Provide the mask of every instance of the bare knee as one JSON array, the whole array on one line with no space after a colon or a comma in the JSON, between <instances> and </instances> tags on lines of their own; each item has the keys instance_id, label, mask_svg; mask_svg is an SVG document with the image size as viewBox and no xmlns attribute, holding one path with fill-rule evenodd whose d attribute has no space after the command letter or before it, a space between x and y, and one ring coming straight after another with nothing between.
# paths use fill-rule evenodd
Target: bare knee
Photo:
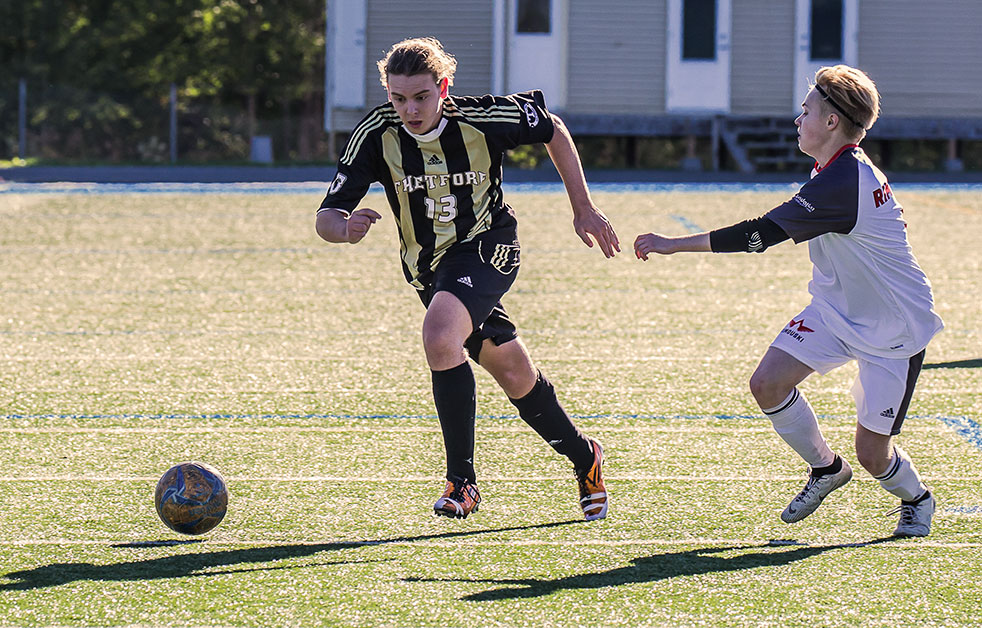
<instances>
[{"instance_id":1,"label":"bare knee","mask_svg":"<svg viewBox=\"0 0 982 628\"><path fill-rule=\"evenodd\" d=\"M464 351L463 342L458 336L437 325L428 325L424 324L422 338L424 350L428 365L433 370L445 370L456 366L463 362L466 358Z\"/></svg>"},{"instance_id":2,"label":"bare knee","mask_svg":"<svg viewBox=\"0 0 982 628\"><path fill-rule=\"evenodd\" d=\"M538 372L520 338L499 345L494 344L489 340L485 340L480 355L479 361L482 367L490 373L505 393L512 399L520 399L529 393L535 385L538 377Z\"/></svg>"},{"instance_id":3,"label":"bare knee","mask_svg":"<svg viewBox=\"0 0 982 628\"><path fill-rule=\"evenodd\" d=\"M797 385L813 372L812 369L784 351L771 347L767 351L761 360L750 380L750 389L761 409L775 408L787 399Z\"/></svg>"},{"instance_id":4,"label":"bare knee","mask_svg":"<svg viewBox=\"0 0 982 628\"><path fill-rule=\"evenodd\" d=\"M893 448L890 436L873 433L860 426L856 434L855 444L857 459L862 466L874 477L885 473L891 461Z\"/></svg>"},{"instance_id":5,"label":"bare knee","mask_svg":"<svg viewBox=\"0 0 982 628\"><path fill-rule=\"evenodd\" d=\"M508 397L515 399L520 399L529 393L535 385L538 373L529 371L524 369L513 369L498 373L494 375L497 382Z\"/></svg>"},{"instance_id":6,"label":"bare knee","mask_svg":"<svg viewBox=\"0 0 982 628\"><path fill-rule=\"evenodd\" d=\"M424 350L429 367L435 371L445 370L456 367L465 361L464 342L473 329L473 325L467 310L457 297L447 292L438 292L433 298L424 317L422 329L422 338Z\"/></svg>"},{"instance_id":7,"label":"bare knee","mask_svg":"<svg viewBox=\"0 0 982 628\"><path fill-rule=\"evenodd\" d=\"M856 453L858 462L874 477L882 474L886 471L889 462L889 458L884 458L868 450L857 448Z\"/></svg>"},{"instance_id":8,"label":"bare knee","mask_svg":"<svg viewBox=\"0 0 982 628\"><path fill-rule=\"evenodd\" d=\"M786 399L793 389L793 385L790 386L786 383L777 378L771 377L767 371L759 367L751 377L749 383L750 390L761 409L773 408L779 405Z\"/></svg>"}]
</instances>

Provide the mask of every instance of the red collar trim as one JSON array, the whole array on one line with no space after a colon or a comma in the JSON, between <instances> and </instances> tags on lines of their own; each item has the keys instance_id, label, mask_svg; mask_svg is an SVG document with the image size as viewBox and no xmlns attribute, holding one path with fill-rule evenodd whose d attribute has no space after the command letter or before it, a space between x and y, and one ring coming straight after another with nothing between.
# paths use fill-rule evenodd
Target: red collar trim
<instances>
[{"instance_id":1,"label":"red collar trim","mask_svg":"<svg viewBox=\"0 0 982 628\"><path fill-rule=\"evenodd\" d=\"M858 148L858 144L848 144L843 146L842 146L826 164L825 166L821 166L816 161L815 167L815 171L818 172L825 168L834 161L844 152L848 149Z\"/></svg>"}]
</instances>

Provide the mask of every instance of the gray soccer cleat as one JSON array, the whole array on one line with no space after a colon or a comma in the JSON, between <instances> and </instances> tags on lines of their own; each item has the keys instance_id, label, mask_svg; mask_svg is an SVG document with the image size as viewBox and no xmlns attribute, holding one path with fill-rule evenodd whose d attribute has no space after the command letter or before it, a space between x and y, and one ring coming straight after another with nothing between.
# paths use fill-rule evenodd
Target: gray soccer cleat
<instances>
[{"instance_id":1,"label":"gray soccer cleat","mask_svg":"<svg viewBox=\"0 0 982 628\"><path fill-rule=\"evenodd\" d=\"M781 514L781 519L787 523L793 523L801 520L813 513L829 494L849 482L853 474L850 465L842 458L842 467L839 472L820 476L810 476L806 485Z\"/></svg>"},{"instance_id":2,"label":"gray soccer cleat","mask_svg":"<svg viewBox=\"0 0 982 628\"><path fill-rule=\"evenodd\" d=\"M930 532L932 519L936 506L936 502L933 496L929 493L918 501L913 503L909 502L902 502L900 506L887 514L900 513L900 519L893 536L902 537L920 537L927 536Z\"/></svg>"}]
</instances>

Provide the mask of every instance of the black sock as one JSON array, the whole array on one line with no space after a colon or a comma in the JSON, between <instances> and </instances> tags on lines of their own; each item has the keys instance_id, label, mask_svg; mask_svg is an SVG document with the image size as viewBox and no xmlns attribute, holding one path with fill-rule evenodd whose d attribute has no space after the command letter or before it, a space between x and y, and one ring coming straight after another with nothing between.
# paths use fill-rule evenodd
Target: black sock
<instances>
[{"instance_id":1,"label":"black sock","mask_svg":"<svg viewBox=\"0 0 982 628\"><path fill-rule=\"evenodd\" d=\"M474 375L469 363L465 362L458 366L444 371L431 371L434 400L439 418L444 439L447 461L447 479L451 480L455 477L467 479L472 482L476 482L476 475L473 463L475 440L475 416L476 410L475 391L476 387Z\"/></svg>"},{"instance_id":2,"label":"black sock","mask_svg":"<svg viewBox=\"0 0 982 628\"><path fill-rule=\"evenodd\" d=\"M925 500L931 496L930 490L926 490L921 496L915 499L910 501L902 500L902 504L907 505L915 505Z\"/></svg>"},{"instance_id":3,"label":"black sock","mask_svg":"<svg viewBox=\"0 0 982 628\"><path fill-rule=\"evenodd\" d=\"M838 473L842 468L842 460L839 455L835 455L833 462L829 465L824 467L813 467L811 470L811 475L815 477Z\"/></svg>"},{"instance_id":4,"label":"black sock","mask_svg":"<svg viewBox=\"0 0 982 628\"><path fill-rule=\"evenodd\" d=\"M536 383L527 395L519 399L510 399L511 403L517 408L522 419L531 427L559 453L570 459L576 469L588 469L593 463L594 454L590 440L578 430L558 401L553 385L539 371Z\"/></svg>"}]
</instances>

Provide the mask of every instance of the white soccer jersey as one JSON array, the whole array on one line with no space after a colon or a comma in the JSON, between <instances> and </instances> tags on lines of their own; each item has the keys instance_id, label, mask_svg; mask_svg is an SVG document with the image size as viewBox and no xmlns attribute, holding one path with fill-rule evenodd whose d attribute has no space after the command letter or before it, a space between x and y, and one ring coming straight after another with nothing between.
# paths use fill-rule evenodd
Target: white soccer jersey
<instances>
[{"instance_id":1,"label":"white soccer jersey","mask_svg":"<svg viewBox=\"0 0 982 628\"><path fill-rule=\"evenodd\" d=\"M811 178L792 199L767 213L766 217L778 224L796 243L808 241L810 258L814 266L809 291L826 324L839 339L857 352L886 358L907 358L921 351L944 326L935 310L930 282L916 261L908 241L902 207L896 200L883 173L872 164L862 149L855 145L847 145L823 168L813 170Z\"/></svg>"}]
</instances>

